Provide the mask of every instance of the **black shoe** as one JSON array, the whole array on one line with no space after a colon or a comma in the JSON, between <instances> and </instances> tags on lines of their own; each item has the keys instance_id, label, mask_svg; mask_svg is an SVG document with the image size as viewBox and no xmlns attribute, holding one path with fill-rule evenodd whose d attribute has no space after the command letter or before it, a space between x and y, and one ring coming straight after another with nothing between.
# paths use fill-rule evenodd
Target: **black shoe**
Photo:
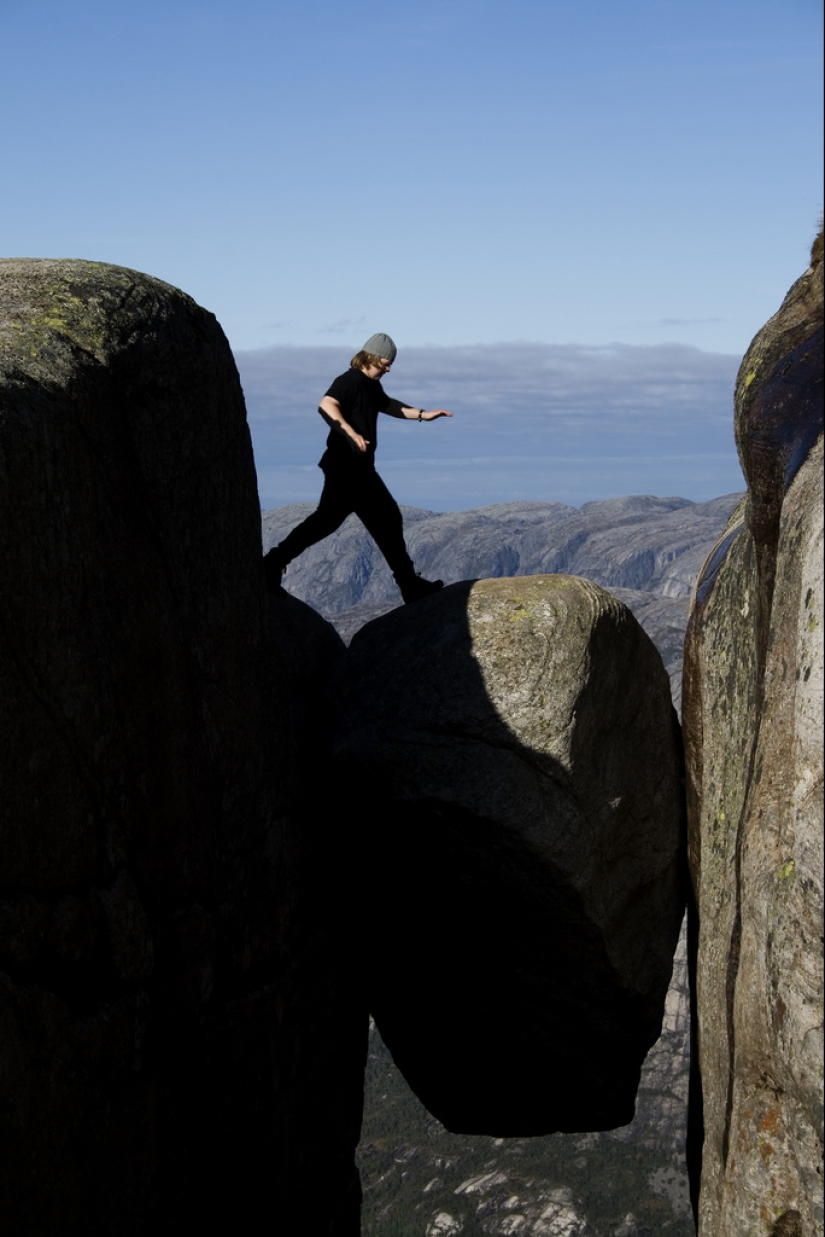
<instances>
[{"instance_id":1,"label":"black shoe","mask_svg":"<svg viewBox=\"0 0 825 1237\"><path fill-rule=\"evenodd\" d=\"M267 587L271 590L277 590L282 588L282 577L287 565L278 554L278 547L274 547L264 556L263 561L265 579Z\"/></svg>"},{"instance_id":2,"label":"black shoe","mask_svg":"<svg viewBox=\"0 0 825 1237\"><path fill-rule=\"evenodd\" d=\"M407 604L431 595L441 590L445 584L442 580L428 581L419 575L415 575L402 581L397 581L403 600Z\"/></svg>"}]
</instances>

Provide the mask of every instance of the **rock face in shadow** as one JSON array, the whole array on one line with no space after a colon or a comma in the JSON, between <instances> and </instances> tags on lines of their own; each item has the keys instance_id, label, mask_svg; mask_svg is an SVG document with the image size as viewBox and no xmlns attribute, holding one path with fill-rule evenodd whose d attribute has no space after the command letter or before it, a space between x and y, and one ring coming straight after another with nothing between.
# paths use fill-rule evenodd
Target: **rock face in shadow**
<instances>
[{"instance_id":1,"label":"rock face in shadow","mask_svg":"<svg viewBox=\"0 0 825 1237\"><path fill-rule=\"evenodd\" d=\"M177 290L137 273L95 263L17 260L0 262L0 540L4 585L0 599L0 732L2 736L0 859L0 1186L4 1228L16 1234L107 1232L134 1235L191 1232L209 1223L250 1232L275 1205L282 1216L311 1192L318 1233L357 1233L359 1189L352 1159L359 1124L366 1021L347 983L346 951L334 897L340 866L320 787L304 793L312 719L293 691L295 676L331 657L331 632L289 654L271 638L260 560L260 523L253 461L240 384L228 346L215 318Z\"/></svg>"},{"instance_id":2,"label":"rock face in shadow","mask_svg":"<svg viewBox=\"0 0 825 1237\"><path fill-rule=\"evenodd\" d=\"M823 1233L822 1156L822 927L823 895L822 730L823 668L822 245L820 236L810 268L792 288L779 311L757 335L743 361L736 387L736 438L749 490L702 570L694 595L686 642L684 712L688 783L690 859L699 923L697 974L699 1049L705 1128L699 1216L702 1237L739 1237L743 1232Z\"/></svg>"},{"instance_id":3,"label":"rock face in shadow","mask_svg":"<svg viewBox=\"0 0 825 1237\"><path fill-rule=\"evenodd\" d=\"M397 1064L428 1109L451 1130L508 1135L611 1128L631 1120L642 1058L658 1036L683 906L680 860L683 820L679 731L661 658L627 608L599 587L574 577L544 576L451 585L438 595L375 620L354 637L339 680L335 740L339 776L357 799L356 817L365 823L370 864L366 903L370 941L366 962L371 1012Z\"/></svg>"}]
</instances>

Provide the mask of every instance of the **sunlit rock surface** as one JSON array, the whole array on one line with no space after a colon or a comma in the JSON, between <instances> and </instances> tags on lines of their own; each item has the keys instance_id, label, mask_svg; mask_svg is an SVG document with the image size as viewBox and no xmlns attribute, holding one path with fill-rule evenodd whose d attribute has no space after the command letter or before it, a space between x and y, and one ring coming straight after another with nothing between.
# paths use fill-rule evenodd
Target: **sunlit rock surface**
<instances>
[{"instance_id":1,"label":"sunlit rock surface","mask_svg":"<svg viewBox=\"0 0 825 1237\"><path fill-rule=\"evenodd\" d=\"M507 1135L609 1128L631 1120L642 1058L659 1033L683 904L680 865L683 825L679 734L662 660L629 611L601 588L572 576L488 580L457 586L368 624L353 640L340 679L334 744L341 776L362 799L356 816L365 823L370 867L366 898L371 943L367 963L372 1013L398 1065L431 1112L450 1129Z\"/></svg>"},{"instance_id":2,"label":"sunlit rock surface","mask_svg":"<svg viewBox=\"0 0 825 1237\"><path fill-rule=\"evenodd\" d=\"M736 437L749 491L703 569L696 588L686 642L684 718L687 758L691 872L698 906L699 932L697 975L699 1038L705 1132L700 1204L701 1237L729 1237L773 1231L798 1235L822 1232L822 920L823 902L822 725L823 721L822 252L821 236L809 269L789 292L780 310L757 335L743 361L736 388Z\"/></svg>"}]
</instances>

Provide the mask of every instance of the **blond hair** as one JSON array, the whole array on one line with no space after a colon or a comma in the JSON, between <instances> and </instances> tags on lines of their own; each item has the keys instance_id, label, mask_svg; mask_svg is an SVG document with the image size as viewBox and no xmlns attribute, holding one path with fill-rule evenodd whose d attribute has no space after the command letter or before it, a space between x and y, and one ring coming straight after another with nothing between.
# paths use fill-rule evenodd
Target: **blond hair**
<instances>
[{"instance_id":1,"label":"blond hair","mask_svg":"<svg viewBox=\"0 0 825 1237\"><path fill-rule=\"evenodd\" d=\"M377 356L368 352L361 350L350 360L350 368L358 368L362 370L369 366L380 367L381 362L385 361L387 358Z\"/></svg>"}]
</instances>

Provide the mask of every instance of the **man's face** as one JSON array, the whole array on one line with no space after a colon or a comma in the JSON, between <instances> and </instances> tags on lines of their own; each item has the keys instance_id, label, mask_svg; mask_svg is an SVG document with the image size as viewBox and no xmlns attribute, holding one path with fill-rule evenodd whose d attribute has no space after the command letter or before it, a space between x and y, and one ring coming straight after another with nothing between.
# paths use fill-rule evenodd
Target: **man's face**
<instances>
[{"instance_id":1,"label":"man's face","mask_svg":"<svg viewBox=\"0 0 825 1237\"><path fill-rule=\"evenodd\" d=\"M379 379L389 372L392 365L392 361L381 357L375 365L371 364L365 367L363 371L370 379Z\"/></svg>"}]
</instances>

